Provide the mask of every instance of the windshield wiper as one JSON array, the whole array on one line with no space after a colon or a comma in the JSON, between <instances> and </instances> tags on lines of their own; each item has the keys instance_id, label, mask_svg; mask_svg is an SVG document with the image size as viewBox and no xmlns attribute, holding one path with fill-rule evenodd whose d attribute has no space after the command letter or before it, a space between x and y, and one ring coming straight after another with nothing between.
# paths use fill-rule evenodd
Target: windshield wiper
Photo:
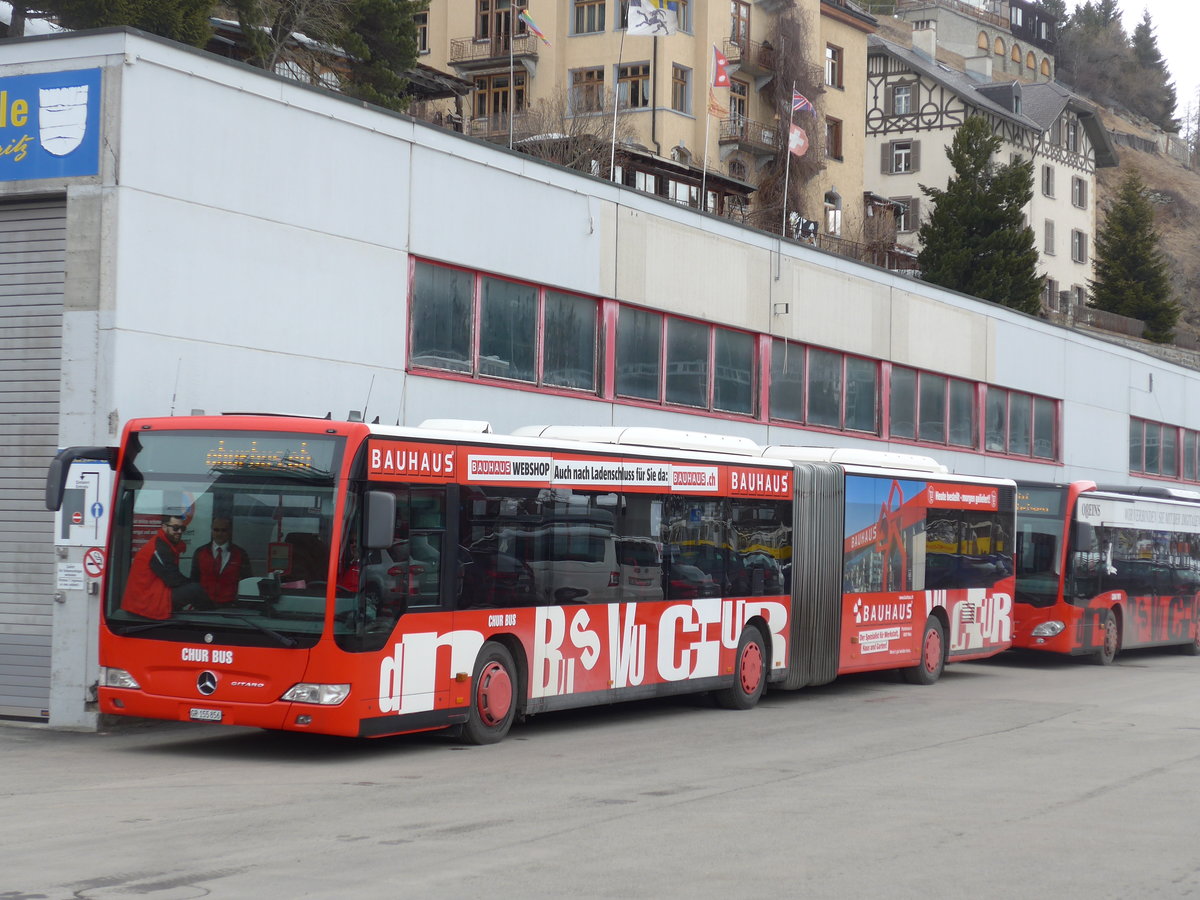
<instances>
[{"instance_id":1,"label":"windshield wiper","mask_svg":"<svg viewBox=\"0 0 1200 900\"><path fill-rule=\"evenodd\" d=\"M276 640L283 646L289 648L297 646L297 641L270 628L244 615L231 615L225 612L204 611L205 613L227 619L235 619L245 623ZM175 618L141 624L137 624L123 630L120 634L127 635L168 626L208 627L209 623Z\"/></svg>"},{"instance_id":2,"label":"windshield wiper","mask_svg":"<svg viewBox=\"0 0 1200 900\"><path fill-rule=\"evenodd\" d=\"M215 615L221 618L238 620L245 623L276 640L285 647L293 647L297 645L297 641L280 633L249 617L258 614L253 612L245 613L235 613L231 611L217 611L207 610L203 613L210 615Z\"/></svg>"}]
</instances>

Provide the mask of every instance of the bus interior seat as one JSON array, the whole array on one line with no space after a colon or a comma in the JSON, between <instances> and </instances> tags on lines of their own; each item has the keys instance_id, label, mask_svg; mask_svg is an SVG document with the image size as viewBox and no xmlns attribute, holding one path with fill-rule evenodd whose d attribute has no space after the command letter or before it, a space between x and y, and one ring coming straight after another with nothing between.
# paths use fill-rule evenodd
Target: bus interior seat
<instances>
[{"instance_id":1,"label":"bus interior seat","mask_svg":"<svg viewBox=\"0 0 1200 900\"><path fill-rule=\"evenodd\" d=\"M328 550L324 543L315 533L288 533L284 539L292 548L292 563L290 576L295 579L302 579L308 581L325 581L328 571Z\"/></svg>"}]
</instances>

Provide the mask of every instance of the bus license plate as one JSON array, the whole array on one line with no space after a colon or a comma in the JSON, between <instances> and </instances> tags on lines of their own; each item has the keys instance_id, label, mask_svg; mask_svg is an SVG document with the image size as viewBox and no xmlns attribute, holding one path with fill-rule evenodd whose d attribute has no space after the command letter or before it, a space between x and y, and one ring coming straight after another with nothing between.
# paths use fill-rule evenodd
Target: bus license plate
<instances>
[{"instance_id":1,"label":"bus license plate","mask_svg":"<svg viewBox=\"0 0 1200 900\"><path fill-rule=\"evenodd\" d=\"M222 711L217 709L191 708L189 715L191 720L218 722L222 721Z\"/></svg>"}]
</instances>

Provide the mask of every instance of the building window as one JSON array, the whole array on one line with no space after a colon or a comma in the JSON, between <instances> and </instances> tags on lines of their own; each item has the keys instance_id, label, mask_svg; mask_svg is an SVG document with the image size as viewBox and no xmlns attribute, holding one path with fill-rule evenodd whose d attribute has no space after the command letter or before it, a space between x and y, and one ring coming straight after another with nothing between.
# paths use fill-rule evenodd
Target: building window
<instances>
[{"instance_id":1,"label":"building window","mask_svg":"<svg viewBox=\"0 0 1200 900\"><path fill-rule=\"evenodd\" d=\"M418 54L425 54L429 52L428 41L428 12L413 13L413 19L416 29L416 38Z\"/></svg>"},{"instance_id":2,"label":"building window","mask_svg":"<svg viewBox=\"0 0 1200 900\"><path fill-rule=\"evenodd\" d=\"M1046 219L1044 225L1044 243L1043 252L1047 255L1054 255L1055 251L1054 248L1055 230L1053 220Z\"/></svg>"},{"instance_id":3,"label":"building window","mask_svg":"<svg viewBox=\"0 0 1200 900\"><path fill-rule=\"evenodd\" d=\"M1088 204L1087 191L1087 182L1083 179L1077 176L1073 176L1072 181L1072 203L1076 208L1086 209Z\"/></svg>"},{"instance_id":4,"label":"building window","mask_svg":"<svg viewBox=\"0 0 1200 900\"><path fill-rule=\"evenodd\" d=\"M1078 133L1079 125L1077 120L1073 119L1067 120L1066 135L1066 149L1073 152L1078 152L1079 148L1079 140Z\"/></svg>"},{"instance_id":5,"label":"building window","mask_svg":"<svg viewBox=\"0 0 1200 900\"><path fill-rule=\"evenodd\" d=\"M999 56L1003 56L1006 48L1003 40L1001 37L997 36L994 41L994 53Z\"/></svg>"},{"instance_id":6,"label":"building window","mask_svg":"<svg viewBox=\"0 0 1200 900\"><path fill-rule=\"evenodd\" d=\"M748 415L755 414L756 380L756 340L753 335L694 321L621 306L617 326L616 393L621 396L683 406Z\"/></svg>"},{"instance_id":7,"label":"building window","mask_svg":"<svg viewBox=\"0 0 1200 900\"><path fill-rule=\"evenodd\" d=\"M729 103L730 117L735 121L744 120L747 116L749 97L749 83L735 79L731 79L730 86Z\"/></svg>"},{"instance_id":8,"label":"building window","mask_svg":"<svg viewBox=\"0 0 1200 900\"><path fill-rule=\"evenodd\" d=\"M1073 229L1071 233L1071 257L1074 262L1081 263L1087 263L1088 254L1088 241L1087 234L1078 230Z\"/></svg>"},{"instance_id":9,"label":"building window","mask_svg":"<svg viewBox=\"0 0 1200 900\"><path fill-rule=\"evenodd\" d=\"M486 378L497 378L553 387L596 392L599 388L598 368L599 304L594 299L557 292L532 285L423 262L415 262L412 289L410 364L415 367L434 369Z\"/></svg>"},{"instance_id":10,"label":"building window","mask_svg":"<svg viewBox=\"0 0 1200 900\"><path fill-rule=\"evenodd\" d=\"M1011 50L1010 59L1014 62L1020 65L1022 58L1022 54L1018 44L1013 44Z\"/></svg>"},{"instance_id":11,"label":"building window","mask_svg":"<svg viewBox=\"0 0 1200 900\"><path fill-rule=\"evenodd\" d=\"M825 85L841 89L843 86L843 68L844 52L842 48L827 44L825 52Z\"/></svg>"},{"instance_id":12,"label":"building window","mask_svg":"<svg viewBox=\"0 0 1200 900\"><path fill-rule=\"evenodd\" d=\"M744 161L737 159L732 159L728 165L728 173L730 177L738 180L745 181L747 177L747 167Z\"/></svg>"},{"instance_id":13,"label":"building window","mask_svg":"<svg viewBox=\"0 0 1200 900\"><path fill-rule=\"evenodd\" d=\"M699 186L693 183L679 180L675 178L667 177L667 194L670 199L679 204L699 208Z\"/></svg>"},{"instance_id":14,"label":"building window","mask_svg":"<svg viewBox=\"0 0 1200 900\"><path fill-rule=\"evenodd\" d=\"M1043 294L1043 303L1046 308L1053 310L1059 310L1058 284L1055 280L1047 278L1044 283Z\"/></svg>"},{"instance_id":15,"label":"building window","mask_svg":"<svg viewBox=\"0 0 1200 900\"><path fill-rule=\"evenodd\" d=\"M981 30L977 38L977 48L987 51L989 45L989 39L987 33Z\"/></svg>"},{"instance_id":16,"label":"building window","mask_svg":"<svg viewBox=\"0 0 1200 900\"><path fill-rule=\"evenodd\" d=\"M843 158L842 138L843 134L842 121L831 117L826 117L826 153L827 157L838 160Z\"/></svg>"},{"instance_id":17,"label":"building window","mask_svg":"<svg viewBox=\"0 0 1200 900\"><path fill-rule=\"evenodd\" d=\"M911 197L909 198L896 198L892 200L896 205L895 219L896 223L896 229L898 233L908 233L916 231L919 225L918 205L919 198Z\"/></svg>"},{"instance_id":18,"label":"building window","mask_svg":"<svg viewBox=\"0 0 1200 900\"><path fill-rule=\"evenodd\" d=\"M675 8L678 30L687 33L691 33L690 5L689 0L672 0L671 5Z\"/></svg>"},{"instance_id":19,"label":"building window","mask_svg":"<svg viewBox=\"0 0 1200 900\"><path fill-rule=\"evenodd\" d=\"M618 72L618 90L620 107L624 109L637 109L648 108L650 104L650 65L646 63L621 66Z\"/></svg>"},{"instance_id":20,"label":"building window","mask_svg":"<svg viewBox=\"0 0 1200 900\"><path fill-rule=\"evenodd\" d=\"M1087 295L1086 288L1078 285L1073 285L1071 291L1074 297L1076 307L1086 305L1087 299Z\"/></svg>"},{"instance_id":21,"label":"building window","mask_svg":"<svg viewBox=\"0 0 1200 900\"><path fill-rule=\"evenodd\" d=\"M682 113L688 113L691 107L690 100L691 100L690 83L691 70L679 65L672 65L672 109Z\"/></svg>"},{"instance_id":22,"label":"building window","mask_svg":"<svg viewBox=\"0 0 1200 900\"><path fill-rule=\"evenodd\" d=\"M920 142L914 140L891 141L882 145L881 169L884 174L896 174L914 172L918 171L920 166Z\"/></svg>"},{"instance_id":23,"label":"building window","mask_svg":"<svg viewBox=\"0 0 1200 900\"><path fill-rule=\"evenodd\" d=\"M824 196L825 228L826 233L833 236L840 236L842 227L842 197L834 191L829 191Z\"/></svg>"},{"instance_id":24,"label":"building window","mask_svg":"<svg viewBox=\"0 0 1200 900\"><path fill-rule=\"evenodd\" d=\"M914 84L899 84L892 87L891 97L892 101L891 115L910 115L913 111L913 97L915 88Z\"/></svg>"},{"instance_id":25,"label":"building window","mask_svg":"<svg viewBox=\"0 0 1200 900\"><path fill-rule=\"evenodd\" d=\"M509 72L478 76L475 80L475 118L490 121L501 124L510 111L510 100L514 105L515 112L520 112L526 108L526 73L522 71L513 72L511 86Z\"/></svg>"},{"instance_id":26,"label":"building window","mask_svg":"<svg viewBox=\"0 0 1200 900\"><path fill-rule=\"evenodd\" d=\"M1054 197L1054 169L1052 165L1047 164L1042 166L1042 173L1041 186L1043 195L1049 197Z\"/></svg>"},{"instance_id":27,"label":"building window","mask_svg":"<svg viewBox=\"0 0 1200 900\"><path fill-rule=\"evenodd\" d=\"M1179 474L1179 430L1175 426L1134 418L1130 419L1129 459L1131 473L1177 478ZM1186 451L1188 445L1186 441L1184 447Z\"/></svg>"},{"instance_id":28,"label":"building window","mask_svg":"<svg viewBox=\"0 0 1200 900\"><path fill-rule=\"evenodd\" d=\"M506 40L508 35L512 33L511 17L514 6L517 13L527 7L527 0L476 0L476 40ZM523 34L528 32L523 23L519 23L516 33Z\"/></svg>"},{"instance_id":29,"label":"building window","mask_svg":"<svg viewBox=\"0 0 1200 900\"><path fill-rule=\"evenodd\" d=\"M938 444L968 447L976 447L976 389L974 383L897 366L892 368L889 383L889 433L891 437Z\"/></svg>"},{"instance_id":30,"label":"building window","mask_svg":"<svg viewBox=\"0 0 1200 900\"><path fill-rule=\"evenodd\" d=\"M989 386L986 390L986 413L985 446L986 451L1043 459L1055 459L1057 444L1057 402L1050 399Z\"/></svg>"},{"instance_id":31,"label":"building window","mask_svg":"<svg viewBox=\"0 0 1200 900\"><path fill-rule=\"evenodd\" d=\"M647 193L654 194L658 194L658 182L656 174L649 172L639 170L634 172L634 187L638 190Z\"/></svg>"},{"instance_id":32,"label":"building window","mask_svg":"<svg viewBox=\"0 0 1200 900\"><path fill-rule=\"evenodd\" d=\"M771 418L801 424L878 435L879 367L875 361L777 339L772 342L771 375L769 410Z\"/></svg>"},{"instance_id":33,"label":"building window","mask_svg":"<svg viewBox=\"0 0 1200 900\"><path fill-rule=\"evenodd\" d=\"M573 114L597 112L604 111L604 70L599 68L575 70L571 74L571 110Z\"/></svg>"},{"instance_id":34,"label":"building window","mask_svg":"<svg viewBox=\"0 0 1200 900\"><path fill-rule=\"evenodd\" d=\"M1043 58L1040 67L1040 71L1041 75L1048 77L1051 75L1051 66L1048 58Z\"/></svg>"},{"instance_id":35,"label":"building window","mask_svg":"<svg viewBox=\"0 0 1200 900\"><path fill-rule=\"evenodd\" d=\"M745 0L731 0L730 8L731 12L730 35L731 42L744 48L749 46L750 32L750 16L751 4Z\"/></svg>"},{"instance_id":36,"label":"building window","mask_svg":"<svg viewBox=\"0 0 1200 900\"><path fill-rule=\"evenodd\" d=\"M1026 57L1026 68L1034 72L1036 69L1036 58L1033 52L1029 51Z\"/></svg>"},{"instance_id":37,"label":"building window","mask_svg":"<svg viewBox=\"0 0 1200 900\"><path fill-rule=\"evenodd\" d=\"M574 0L574 34L589 34L605 31L605 15L607 0Z\"/></svg>"}]
</instances>

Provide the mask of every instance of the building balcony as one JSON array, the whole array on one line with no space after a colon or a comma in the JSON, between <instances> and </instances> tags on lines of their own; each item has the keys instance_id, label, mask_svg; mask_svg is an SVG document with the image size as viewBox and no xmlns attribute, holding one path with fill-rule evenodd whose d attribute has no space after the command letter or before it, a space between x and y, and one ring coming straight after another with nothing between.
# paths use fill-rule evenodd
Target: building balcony
<instances>
[{"instance_id":1,"label":"building balcony","mask_svg":"<svg viewBox=\"0 0 1200 900\"><path fill-rule=\"evenodd\" d=\"M463 73L492 69L509 65L510 57L515 61L536 61L538 57L538 39L532 34L519 34L511 37L506 35L490 39L460 38L451 40L448 63Z\"/></svg>"},{"instance_id":2,"label":"building balcony","mask_svg":"<svg viewBox=\"0 0 1200 900\"><path fill-rule=\"evenodd\" d=\"M776 67L776 52L769 42L760 43L744 39L725 39L723 53L732 65L736 65L739 71L753 77L774 74Z\"/></svg>"},{"instance_id":3,"label":"building balcony","mask_svg":"<svg viewBox=\"0 0 1200 900\"><path fill-rule=\"evenodd\" d=\"M493 116L472 118L468 123L466 134L494 142L507 141L510 133L510 117L505 114L498 114ZM511 132L515 142L531 136L532 132L532 123L527 113L519 112L511 118Z\"/></svg>"},{"instance_id":4,"label":"building balcony","mask_svg":"<svg viewBox=\"0 0 1200 900\"><path fill-rule=\"evenodd\" d=\"M718 143L722 145L733 145L739 150L759 156L773 156L780 150L779 127L758 122L742 117L731 117L720 120Z\"/></svg>"}]
</instances>

